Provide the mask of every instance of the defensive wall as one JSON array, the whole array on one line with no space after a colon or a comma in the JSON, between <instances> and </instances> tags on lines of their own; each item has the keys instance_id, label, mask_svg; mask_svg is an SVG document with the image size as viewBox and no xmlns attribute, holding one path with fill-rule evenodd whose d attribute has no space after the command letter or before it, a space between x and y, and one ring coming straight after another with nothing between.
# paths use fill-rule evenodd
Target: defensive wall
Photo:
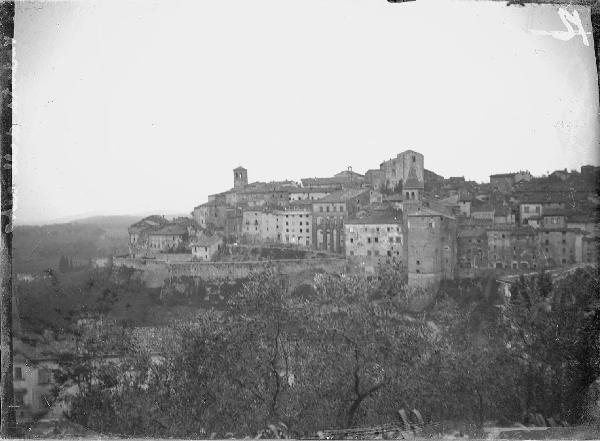
<instances>
[{"instance_id":1,"label":"defensive wall","mask_svg":"<svg viewBox=\"0 0 600 441\"><path fill-rule=\"evenodd\" d=\"M114 257L113 266L123 266L135 269L143 272L142 279L149 287L161 287L165 279L175 278L185 276L199 278L205 281L220 280L236 280L246 278L252 273L263 271L271 267L276 273L285 274L294 274L309 271L319 271L339 273L346 271L346 258L336 257L301 259L265 260L257 261L219 262L200 262L158 261L151 259L139 259L127 257Z\"/></svg>"}]
</instances>

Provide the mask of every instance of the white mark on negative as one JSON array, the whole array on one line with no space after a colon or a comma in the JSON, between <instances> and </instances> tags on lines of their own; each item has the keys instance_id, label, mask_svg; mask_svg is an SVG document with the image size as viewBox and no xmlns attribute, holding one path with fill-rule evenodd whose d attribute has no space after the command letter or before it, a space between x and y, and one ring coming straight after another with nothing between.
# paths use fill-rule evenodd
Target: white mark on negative
<instances>
[{"instance_id":1,"label":"white mark on negative","mask_svg":"<svg viewBox=\"0 0 600 441\"><path fill-rule=\"evenodd\" d=\"M592 32L585 32L579 15L577 10L574 10L572 14L563 8L559 8L558 13L567 31L556 31L532 30L531 32L536 35L550 35L563 41L567 41L570 40L577 35L581 35L584 46L589 46L588 34ZM573 24L577 29L576 31L573 27Z\"/></svg>"}]
</instances>

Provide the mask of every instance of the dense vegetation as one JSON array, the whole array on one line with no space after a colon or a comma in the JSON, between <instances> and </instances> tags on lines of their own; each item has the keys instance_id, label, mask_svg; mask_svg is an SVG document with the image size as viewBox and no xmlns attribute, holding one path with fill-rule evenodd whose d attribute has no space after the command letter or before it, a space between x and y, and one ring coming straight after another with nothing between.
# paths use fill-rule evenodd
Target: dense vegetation
<instances>
[{"instance_id":1,"label":"dense vegetation","mask_svg":"<svg viewBox=\"0 0 600 441\"><path fill-rule=\"evenodd\" d=\"M252 435L270 423L283 422L293 433L304 434L331 427L363 426L396 421L398 408L419 409L428 422L463 421L479 425L488 420L523 421L537 411L558 421L580 422L586 418L585 393L600 373L599 304L598 274L581 270L555 283L545 274L518 281L509 300L500 294L493 280L460 281L444 285L427 311L412 312L413 299L423 294L406 288L396 279L395 272L387 270L375 277L318 274L309 289L290 291L283 280L269 271L254 276L229 299L228 308L223 314L208 314L170 328L169 336L149 347L129 339L123 327L105 321L95 327L72 327L80 352L65 354L57 377L63 385L77 384L79 393L63 397L71 403L69 418L95 431L125 435L165 437L200 437L231 432L239 436ZM118 360L102 360L102 354L127 353ZM149 356L159 348L160 362Z\"/></svg>"}]
</instances>

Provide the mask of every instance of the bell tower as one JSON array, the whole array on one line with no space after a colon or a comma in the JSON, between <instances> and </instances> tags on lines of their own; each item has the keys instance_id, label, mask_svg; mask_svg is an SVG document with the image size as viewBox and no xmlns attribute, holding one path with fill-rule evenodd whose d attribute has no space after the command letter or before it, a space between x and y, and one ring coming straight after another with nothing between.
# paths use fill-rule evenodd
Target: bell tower
<instances>
[{"instance_id":1,"label":"bell tower","mask_svg":"<svg viewBox=\"0 0 600 441\"><path fill-rule=\"evenodd\" d=\"M234 189L240 189L244 187L249 184L248 183L247 170L244 168L240 166L241 167L238 167L233 170L234 174Z\"/></svg>"}]
</instances>

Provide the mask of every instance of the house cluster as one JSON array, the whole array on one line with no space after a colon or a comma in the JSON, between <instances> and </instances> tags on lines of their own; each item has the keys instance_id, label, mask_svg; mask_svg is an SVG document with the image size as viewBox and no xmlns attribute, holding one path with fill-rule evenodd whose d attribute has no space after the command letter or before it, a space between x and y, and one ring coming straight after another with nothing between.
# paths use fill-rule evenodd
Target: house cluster
<instances>
[{"instance_id":1,"label":"house cluster","mask_svg":"<svg viewBox=\"0 0 600 441\"><path fill-rule=\"evenodd\" d=\"M424 168L424 155L408 149L362 175L349 168L329 177L312 177L294 181L248 183L248 172L243 166L233 169L233 189L208 196L208 201L194 208L191 218L168 221L158 215L147 218L130 227L130 246L133 256L184 251L200 260L210 260L225 240L245 243L286 245L346 256L348 263L367 271L373 271L384 262L392 262L405 274L410 285L423 286L486 269L510 271L549 268L577 263L597 261L595 212L599 202L596 191L599 167L583 166L580 172L557 171L548 176L534 177L527 171L491 175L489 183L477 183L461 177L444 178Z\"/></svg>"},{"instance_id":2,"label":"house cluster","mask_svg":"<svg viewBox=\"0 0 600 441\"><path fill-rule=\"evenodd\" d=\"M129 253L132 258L163 258L167 261L170 256L188 256L190 260L210 261L221 248L223 241L222 236L207 234L205 229L199 227L192 218L180 217L169 221L163 216L153 215L147 217L132 225L128 228L129 238Z\"/></svg>"}]
</instances>

